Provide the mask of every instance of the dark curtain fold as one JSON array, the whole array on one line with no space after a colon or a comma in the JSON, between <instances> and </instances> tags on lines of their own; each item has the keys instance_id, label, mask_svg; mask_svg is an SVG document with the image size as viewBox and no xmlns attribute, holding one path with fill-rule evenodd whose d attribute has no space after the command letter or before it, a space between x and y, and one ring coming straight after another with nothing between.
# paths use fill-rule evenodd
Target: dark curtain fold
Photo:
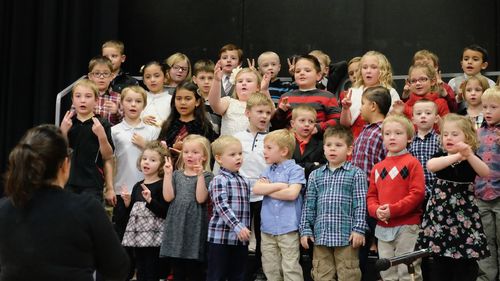
<instances>
[{"instance_id":1,"label":"dark curtain fold","mask_svg":"<svg viewBox=\"0 0 500 281\"><path fill-rule=\"evenodd\" d=\"M100 46L103 41L116 38L118 26L118 0L74 0L70 1L60 0L33 0L23 1L7 0L0 2L0 83L2 90L0 94L0 170L3 176L7 163L8 153L27 129L42 123L54 123L55 102L56 94L86 72L88 61L94 56L100 53Z\"/></svg>"}]
</instances>

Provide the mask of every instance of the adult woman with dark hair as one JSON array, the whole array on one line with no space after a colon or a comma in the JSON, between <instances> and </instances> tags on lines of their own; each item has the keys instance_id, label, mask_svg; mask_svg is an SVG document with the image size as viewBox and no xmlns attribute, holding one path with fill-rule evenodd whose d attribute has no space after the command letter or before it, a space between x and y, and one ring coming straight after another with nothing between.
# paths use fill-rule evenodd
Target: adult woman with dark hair
<instances>
[{"instance_id":1,"label":"adult woman with dark hair","mask_svg":"<svg viewBox=\"0 0 500 281\"><path fill-rule=\"evenodd\" d=\"M0 199L0 280L93 280L93 274L95 270L109 280L123 280L128 273L129 261L100 203L93 198L65 192L63 188L69 176L71 152L65 139L58 128L52 125L41 125L29 130L9 155L9 165L5 181L5 198Z\"/></svg>"}]
</instances>

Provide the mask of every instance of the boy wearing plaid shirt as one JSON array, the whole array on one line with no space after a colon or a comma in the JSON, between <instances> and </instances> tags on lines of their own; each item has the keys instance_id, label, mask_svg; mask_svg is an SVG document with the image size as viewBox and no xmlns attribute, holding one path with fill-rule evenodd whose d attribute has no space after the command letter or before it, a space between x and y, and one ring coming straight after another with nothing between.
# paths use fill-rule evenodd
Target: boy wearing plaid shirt
<instances>
[{"instance_id":1,"label":"boy wearing plaid shirt","mask_svg":"<svg viewBox=\"0 0 500 281\"><path fill-rule=\"evenodd\" d=\"M436 178L435 175L427 170L427 161L432 158L433 155L439 151L440 147L439 135L434 131L433 126L437 123L439 116L437 106L432 100L421 99L416 102L413 107L412 122L417 127L417 132L409 146L408 151L421 163L424 170L426 193L426 199L430 194L430 192ZM427 200L424 200L424 207L425 207Z\"/></svg>"},{"instance_id":2,"label":"boy wearing plaid shirt","mask_svg":"<svg viewBox=\"0 0 500 281\"><path fill-rule=\"evenodd\" d=\"M312 276L314 280L360 280L361 276L358 257L358 248L366 243L364 235L367 228L366 219L366 200L367 186L366 175L362 170L346 160L352 152L353 136L349 129L341 126L327 128L324 137L324 154L329 163L313 171L309 177L304 207L302 213L300 225L301 244L304 248L309 249L309 240L314 243Z\"/></svg>"},{"instance_id":3,"label":"boy wearing plaid shirt","mask_svg":"<svg viewBox=\"0 0 500 281\"><path fill-rule=\"evenodd\" d=\"M213 207L213 214L210 220L208 228L208 260L207 281L230 280L244 280L246 263L248 251L248 241L250 237L250 185L249 181L238 173L243 161L241 143L237 138L228 135L220 137L212 143L212 150L216 160L221 168L219 174L211 182L209 186L209 192Z\"/></svg>"}]
</instances>

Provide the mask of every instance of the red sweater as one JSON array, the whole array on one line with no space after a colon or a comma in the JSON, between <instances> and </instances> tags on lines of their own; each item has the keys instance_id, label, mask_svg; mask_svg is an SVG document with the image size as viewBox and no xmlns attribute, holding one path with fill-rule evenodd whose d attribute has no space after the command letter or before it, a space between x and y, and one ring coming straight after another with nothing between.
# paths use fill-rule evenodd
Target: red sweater
<instances>
[{"instance_id":1,"label":"red sweater","mask_svg":"<svg viewBox=\"0 0 500 281\"><path fill-rule=\"evenodd\" d=\"M411 94L409 99L405 102L404 114L411 120L413 113L413 107L417 100L426 99L435 102L438 108L438 115L442 117L449 113L448 102L444 99L439 97L438 93L434 93L430 92L432 93L428 93L423 96L419 96L413 93Z\"/></svg>"},{"instance_id":2,"label":"red sweater","mask_svg":"<svg viewBox=\"0 0 500 281\"><path fill-rule=\"evenodd\" d=\"M379 220L378 225L385 227L392 227L404 225L421 224L422 204L425 194L425 184L423 168L418 160L409 153L396 156L390 156L375 165L371 171L370 180L370 184L367 195L367 204L369 215L377 219L376 210L382 205L389 204L390 214L390 218L387 224Z\"/></svg>"}]
</instances>

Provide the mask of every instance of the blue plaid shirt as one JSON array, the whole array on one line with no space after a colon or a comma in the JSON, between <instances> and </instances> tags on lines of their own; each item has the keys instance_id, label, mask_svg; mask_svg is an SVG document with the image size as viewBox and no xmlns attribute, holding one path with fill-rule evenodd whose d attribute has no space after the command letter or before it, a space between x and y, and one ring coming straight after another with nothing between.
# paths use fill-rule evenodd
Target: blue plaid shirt
<instances>
[{"instance_id":1,"label":"blue plaid shirt","mask_svg":"<svg viewBox=\"0 0 500 281\"><path fill-rule=\"evenodd\" d=\"M349 162L345 162L342 166L332 171L327 165L322 166L312 172L309 178L307 188L304 208L302 212L301 220L299 229L301 236L313 236L315 240L315 244L330 247L337 247L349 245L349 237L353 231L363 235L368 227L366 220L366 196L368 187L365 173L359 168Z\"/></svg>"},{"instance_id":2,"label":"blue plaid shirt","mask_svg":"<svg viewBox=\"0 0 500 281\"><path fill-rule=\"evenodd\" d=\"M365 125L362 131L354 143L354 147L352 160L352 164L360 168L365 172L367 180L369 178L371 170L375 164L385 159L386 151L383 145L381 127L383 122L378 122L366 125Z\"/></svg>"},{"instance_id":3,"label":"blue plaid shirt","mask_svg":"<svg viewBox=\"0 0 500 281\"><path fill-rule=\"evenodd\" d=\"M279 235L298 230L302 207L302 195L299 193L298 197L294 200L290 201L286 201L272 198L269 196L264 196L261 211L261 232L273 235ZM296 160L290 159L278 164L273 164L263 172L262 177L266 178L272 183L280 182L280 183L305 185L306 181L303 168L294 162Z\"/></svg>"},{"instance_id":4,"label":"blue plaid shirt","mask_svg":"<svg viewBox=\"0 0 500 281\"><path fill-rule=\"evenodd\" d=\"M219 173L210 183L209 188L209 192L213 205L213 214L210 220L208 228L208 241L215 244L236 245L247 245L247 242L239 241L237 234L245 227L250 228L250 204L249 200L250 192L250 185L248 179L244 178L237 172L232 172L222 167Z\"/></svg>"},{"instance_id":5,"label":"blue plaid shirt","mask_svg":"<svg viewBox=\"0 0 500 281\"><path fill-rule=\"evenodd\" d=\"M436 179L435 174L428 171L426 165L428 160L432 158L432 156L440 150L440 144L439 135L432 129L423 139L415 135L412 142L410 144L408 150L415 158L417 158L422 165L424 170L426 194L429 195Z\"/></svg>"}]
</instances>

